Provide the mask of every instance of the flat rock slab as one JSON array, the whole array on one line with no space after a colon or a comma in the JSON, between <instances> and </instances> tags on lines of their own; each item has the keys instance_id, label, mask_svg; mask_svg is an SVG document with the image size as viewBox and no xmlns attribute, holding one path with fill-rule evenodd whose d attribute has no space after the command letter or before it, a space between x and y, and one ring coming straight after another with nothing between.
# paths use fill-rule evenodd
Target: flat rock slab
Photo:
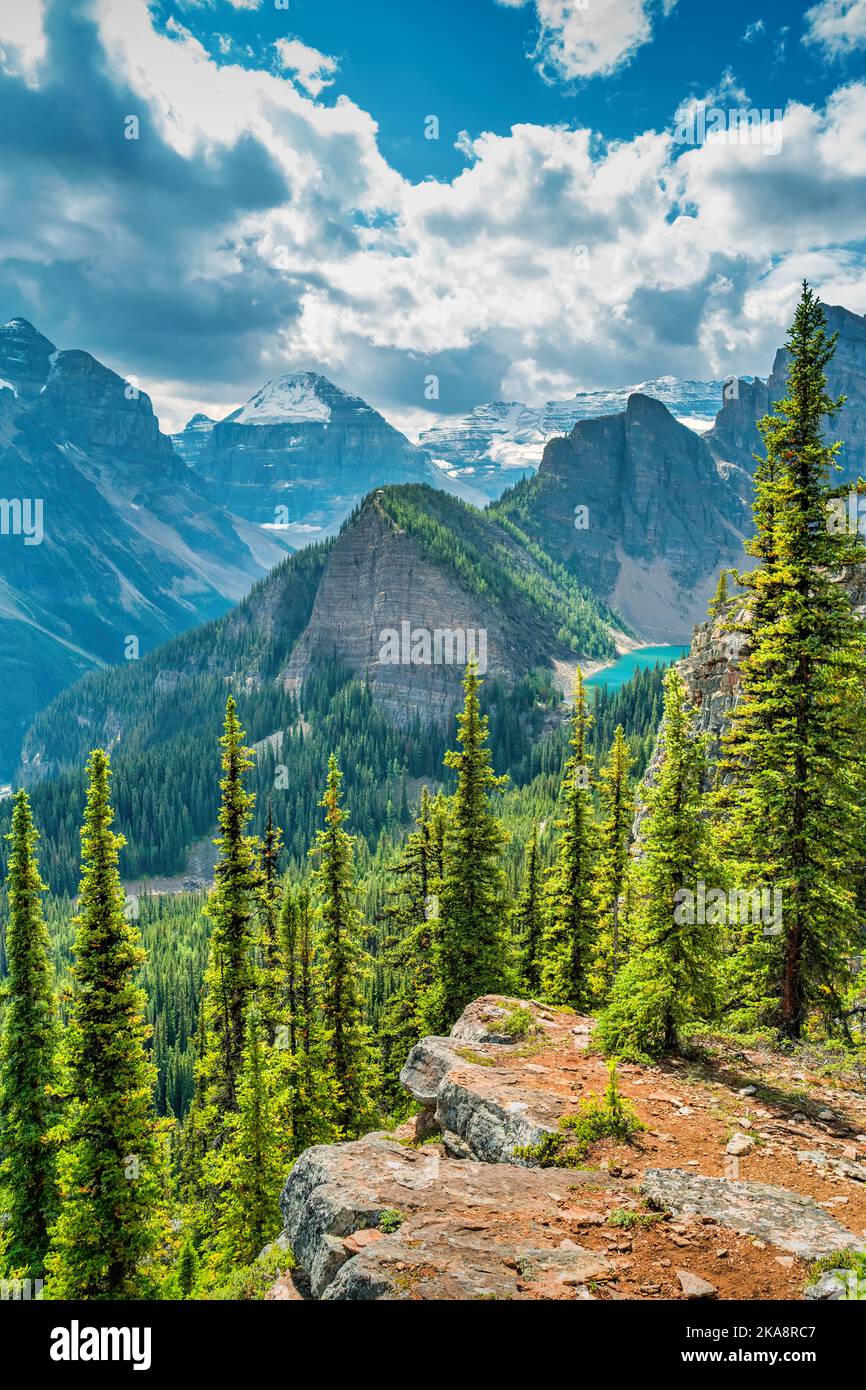
<instances>
[{"instance_id":1,"label":"flat rock slab","mask_svg":"<svg viewBox=\"0 0 866 1390\"><path fill-rule=\"evenodd\" d=\"M467 1054L492 1060L502 1053L500 1047L477 1044L472 1048L450 1037L428 1036L419 1041L412 1049L400 1073L400 1082L420 1105L426 1108L435 1107L440 1086L445 1077L454 1066L467 1063Z\"/></svg>"},{"instance_id":2,"label":"flat rock slab","mask_svg":"<svg viewBox=\"0 0 866 1390\"><path fill-rule=\"evenodd\" d=\"M734 1181L691 1174L679 1169L648 1169L643 1176L643 1192L655 1206L678 1214L687 1213L709 1218L736 1231L757 1237L778 1248L808 1260L814 1260L843 1249L862 1248L862 1241L838 1223L810 1197L766 1183Z\"/></svg>"},{"instance_id":3,"label":"flat rock slab","mask_svg":"<svg viewBox=\"0 0 866 1390\"><path fill-rule=\"evenodd\" d=\"M612 1207L622 1200L624 1185L606 1174L460 1163L443 1158L437 1150L410 1149L375 1135L355 1142L310 1148L297 1160L280 1197L286 1237L316 1299L576 1298L585 1280L603 1278L609 1267L604 1256L570 1243L570 1248L559 1248L574 1232L571 1216L576 1188L608 1191ZM394 1233L377 1229L384 1211L398 1212L403 1222Z\"/></svg>"},{"instance_id":4,"label":"flat rock slab","mask_svg":"<svg viewBox=\"0 0 866 1390\"><path fill-rule=\"evenodd\" d=\"M462 1042L487 1043L510 1046L526 1041L532 1037L557 1036L581 1020L577 1016L530 1001L500 995L485 995L469 1004L451 1030L451 1038ZM529 1015L533 1021L527 1026Z\"/></svg>"},{"instance_id":5,"label":"flat rock slab","mask_svg":"<svg viewBox=\"0 0 866 1390\"><path fill-rule=\"evenodd\" d=\"M547 1136L557 1132L559 1119L567 1110L576 1108L576 1100L570 1101L559 1094L530 1085L524 1071L506 1066L472 1067L463 1066L451 1069L440 1084L436 1106L436 1120L440 1127L458 1136L474 1156L483 1163L533 1164L532 1158L520 1158L517 1149L535 1146Z\"/></svg>"}]
</instances>

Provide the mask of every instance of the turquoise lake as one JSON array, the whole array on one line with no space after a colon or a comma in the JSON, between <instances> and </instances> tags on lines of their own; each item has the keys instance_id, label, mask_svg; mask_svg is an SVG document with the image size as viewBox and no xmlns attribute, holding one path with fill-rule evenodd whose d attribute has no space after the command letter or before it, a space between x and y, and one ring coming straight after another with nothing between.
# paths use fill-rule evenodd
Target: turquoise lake
<instances>
[{"instance_id":1,"label":"turquoise lake","mask_svg":"<svg viewBox=\"0 0 866 1390\"><path fill-rule=\"evenodd\" d=\"M651 646L637 649L621 656L616 662L591 676L585 682L587 688L600 688L617 689L626 683L637 671L646 667L652 667L660 662L666 665L679 659L688 652L689 646Z\"/></svg>"}]
</instances>

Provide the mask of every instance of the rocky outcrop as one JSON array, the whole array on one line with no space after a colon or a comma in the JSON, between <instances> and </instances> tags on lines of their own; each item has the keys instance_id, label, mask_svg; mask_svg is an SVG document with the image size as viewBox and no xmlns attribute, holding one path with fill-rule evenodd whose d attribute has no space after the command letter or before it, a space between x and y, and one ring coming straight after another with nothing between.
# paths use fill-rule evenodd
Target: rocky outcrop
<instances>
[{"instance_id":1,"label":"rocky outcrop","mask_svg":"<svg viewBox=\"0 0 866 1390\"><path fill-rule=\"evenodd\" d=\"M810 1197L765 1183L738 1182L692 1174L679 1170L653 1170L644 1173L643 1190L650 1202L658 1208L679 1214L686 1213L707 1218L745 1234L757 1237L779 1249L811 1261L852 1247L857 1240Z\"/></svg>"},{"instance_id":2,"label":"rocky outcrop","mask_svg":"<svg viewBox=\"0 0 866 1390\"><path fill-rule=\"evenodd\" d=\"M810 1261L863 1246L866 1201L859 1178L833 1167L847 1153L857 1155L866 1108L853 1113L847 1093L834 1094L831 1109L816 1100L812 1120L780 1099L759 1102L757 1085L708 1077L705 1084L685 1070L620 1066L620 1088L644 1125L631 1143L608 1140L596 1144L582 1166L540 1166L523 1147L560 1131L561 1121L606 1084L606 1064L589 1049L590 1021L533 1002L488 995L469 1006L448 1037L423 1039L409 1056L401 1077L422 1111L396 1135L372 1134L355 1142L310 1148L295 1163L279 1202L286 1226L280 1240L291 1247L298 1267L271 1290L274 1299L303 1296L327 1301L648 1298L802 1298ZM750 1146L735 1160L725 1154L731 1106L750 1135ZM808 1133L810 1145L831 1155L826 1169L796 1161ZM784 1096L777 1058L766 1058L774 1083L760 1081L766 1095ZM756 1080L764 1064L754 1056Z\"/></svg>"}]
</instances>

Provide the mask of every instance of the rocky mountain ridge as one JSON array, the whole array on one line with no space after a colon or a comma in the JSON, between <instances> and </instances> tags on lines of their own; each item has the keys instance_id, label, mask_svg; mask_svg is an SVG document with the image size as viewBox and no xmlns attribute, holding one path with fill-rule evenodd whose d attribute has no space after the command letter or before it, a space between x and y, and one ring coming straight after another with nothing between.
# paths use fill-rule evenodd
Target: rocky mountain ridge
<instances>
[{"instance_id":1,"label":"rocky mountain ridge","mask_svg":"<svg viewBox=\"0 0 866 1390\"><path fill-rule=\"evenodd\" d=\"M176 633L224 611L286 553L284 544L211 502L161 430L147 395L81 350L59 351L26 320L14 319L0 328L0 468L3 494L11 509L0 537L0 626L4 640L2 669L6 715L0 735L0 771L11 772L25 726L39 708L86 670L136 657ZM37 505L42 534L29 538L16 528L16 505L25 509Z\"/></svg>"},{"instance_id":2,"label":"rocky mountain ridge","mask_svg":"<svg viewBox=\"0 0 866 1390\"><path fill-rule=\"evenodd\" d=\"M296 546L334 533L367 492L380 485L423 482L483 506L487 498L475 488L445 474L424 449L413 444L368 404L315 372L285 374L266 383L244 404L216 423L197 415L173 438L175 447L215 497L248 520L279 531Z\"/></svg>"},{"instance_id":3,"label":"rocky mountain ridge","mask_svg":"<svg viewBox=\"0 0 866 1390\"><path fill-rule=\"evenodd\" d=\"M718 465L701 437L676 421L661 401L633 393L622 414L579 421L568 436L549 441L537 476L523 481L492 506L491 515L515 521L623 618L644 642L687 642L694 623L703 618L721 566L745 567L743 539L751 530L751 514L742 491Z\"/></svg>"},{"instance_id":4,"label":"rocky mountain ridge","mask_svg":"<svg viewBox=\"0 0 866 1390\"><path fill-rule=\"evenodd\" d=\"M699 1068L674 1060L654 1066L620 1065L620 1087L644 1126L627 1145L609 1139L595 1144L583 1167L541 1166L534 1147L563 1133L561 1122L583 1099L604 1089L607 1066L591 1049L592 1020L530 1001L488 995L469 1006L446 1038L424 1038L411 1053L400 1078L420 1108L414 1119L392 1133L375 1133L355 1142L309 1148L295 1163L280 1198L285 1228L275 1248L291 1250L296 1264L276 1281L268 1298L350 1300L803 1298L810 1261L864 1245L866 1218L866 1108L860 1094L797 1070L795 1063L758 1048L733 1058L718 1050ZM844 1283L824 1280L805 1294L840 1298Z\"/></svg>"},{"instance_id":5,"label":"rocky mountain ridge","mask_svg":"<svg viewBox=\"0 0 866 1390\"><path fill-rule=\"evenodd\" d=\"M572 398L550 401L536 407L520 402L497 401L479 405L459 420L447 420L420 433L419 442L450 475L464 479L493 499L499 497L504 489L538 470L546 441L557 435L569 434L579 420L623 412L631 394L641 394L661 401L678 420L699 431L710 428L718 412L725 383L682 380L667 376L627 387L576 393Z\"/></svg>"}]
</instances>

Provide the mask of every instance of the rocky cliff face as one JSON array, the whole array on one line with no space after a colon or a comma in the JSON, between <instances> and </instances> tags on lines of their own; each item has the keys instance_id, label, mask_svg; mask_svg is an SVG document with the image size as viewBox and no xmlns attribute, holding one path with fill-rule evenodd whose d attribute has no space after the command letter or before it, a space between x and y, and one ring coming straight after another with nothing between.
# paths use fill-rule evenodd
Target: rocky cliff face
<instances>
[{"instance_id":1,"label":"rocky cliff face","mask_svg":"<svg viewBox=\"0 0 866 1390\"><path fill-rule=\"evenodd\" d=\"M866 316L860 316L841 306L825 306L828 331L839 335L835 354L827 369L828 389L831 396L845 395L846 402L839 414L828 424L825 434L828 441L840 440L843 446L838 458L841 470L836 479L849 483L866 474ZM739 380L737 398L725 401L712 429L704 438L719 464L732 465L750 474L754 471L754 454L763 454L763 445L756 423L785 393L788 356L785 348L778 348L768 382Z\"/></svg>"},{"instance_id":2,"label":"rocky cliff face","mask_svg":"<svg viewBox=\"0 0 866 1390\"><path fill-rule=\"evenodd\" d=\"M745 564L741 538L751 529L750 512L740 492L720 470L700 437L676 421L662 403L635 393L622 414L578 422L568 437L553 439L547 444L538 477L521 484L498 505L502 513L513 517L624 617L627 623L646 641L687 641L693 625L704 614L721 566Z\"/></svg>"},{"instance_id":3,"label":"rocky cliff face","mask_svg":"<svg viewBox=\"0 0 866 1390\"><path fill-rule=\"evenodd\" d=\"M809 1261L863 1243L866 1197L863 1133L866 1117L862 1095L811 1077L811 1100L789 1100L792 1063L760 1049L711 1060L700 1073L675 1060L657 1067L619 1066L621 1089L644 1125L630 1144L601 1140L579 1167L540 1166L538 1145L563 1133L560 1121L607 1083L606 1064L590 1050L591 1020L526 1001L488 996L469 1006L447 1038L426 1038L413 1049L401 1076L421 1113L396 1132L371 1134L356 1142L310 1148L296 1161L279 1200L285 1225L277 1248L291 1248L297 1267L278 1280L268 1297L347 1300L787 1298L802 1297Z\"/></svg>"},{"instance_id":4,"label":"rocky cliff face","mask_svg":"<svg viewBox=\"0 0 866 1390\"><path fill-rule=\"evenodd\" d=\"M462 581L460 567L426 555L417 537L408 533L390 516L382 496L374 493L337 539L318 590L308 626L295 647L283 678L299 684L316 658L335 655L346 669L368 680L375 699L396 723L406 725L417 715L423 722L446 723L459 699L469 649L474 649L481 673L502 678L509 685L536 666L554 669L557 661L573 666L578 656L563 641L554 624L541 609L517 595L509 602L497 602L493 593L481 594ZM480 517L474 523L520 572L542 576L533 558L506 533ZM462 516L455 506L452 533L458 539Z\"/></svg>"},{"instance_id":5,"label":"rocky cliff face","mask_svg":"<svg viewBox=\"0 0 866 1390\"><path fill-rule=\"evenodd\" d=\"M391 483L425 482L484 505L483 495L440 471L426 452L413 444L361 399L346 392L316 373L300 373L277 378L260 389L247 403L208 430L192 432L189 424L178 440L184 456L227 508L260 525L281 526L295 545L315 535L332 533L365 495L375 487Z\"/></svg>"},{"instance_id":6,"label":"rocky cliff face","mask_svg":"<svg viewBox=\"0 0 866 1390\"><path fill-rule=\"evenodd\" d=\"M546 441L555 436L569 434L578 421L625 411L629 396L637 393L661 401L678 420L700 431L711 427L721 402L724 383L681 380L667 376L630 387L577 393L574 397L533 407L520 402L493 402L478 406L460 420L448 420L421 433L419 443L453 476L465 480L492 498L498 498L504 490L538 470Z\"/></svg>"},{"instance_id":7,"label":"rocky cliff face","mask_svg":"<svg viewBox=\"0 0 866 1390\"><path fill-rule=\"evenodd\" d=\"M42 535L27 535L15 525L18 513L10 510L0 537L0 618L5 714L0 742L0 771L11 772L26 723L57 691L94 666L123 661L131 652L127 639L136 638L140 654L174 634L224 610L285 554L285 548L255 527L211 504L159 428L149 398L82 351L59 351L23 319L0 328L0 467L4 499L39 511Z\"/></svg>"}]
</instances>

